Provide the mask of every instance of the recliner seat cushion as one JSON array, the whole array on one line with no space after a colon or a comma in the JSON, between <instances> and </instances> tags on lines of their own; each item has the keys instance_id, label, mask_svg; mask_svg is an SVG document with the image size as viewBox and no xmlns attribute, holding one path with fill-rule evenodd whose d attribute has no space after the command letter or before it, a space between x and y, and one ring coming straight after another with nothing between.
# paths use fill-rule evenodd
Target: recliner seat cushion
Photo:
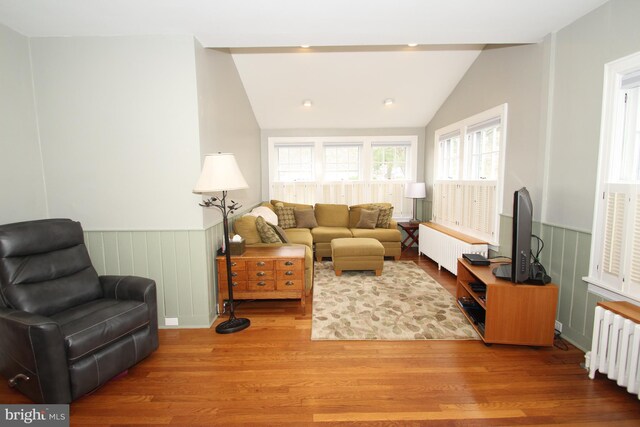
<instances>
[{"instance_id":1,"label":"recliner seat cushion","mask_svg":"<svg viewBox=\"0 0 640 427\"><path fill-rule=\"evenodd\" d=\"M78 306L52 316L52 320L59 322L67 350L67 358L71 363L95 352L121 338L147 326L149 322L149 312L148 307L144 302L129 300L122 301L111 299L101 299Z\"/></svg>"}]
</instances>

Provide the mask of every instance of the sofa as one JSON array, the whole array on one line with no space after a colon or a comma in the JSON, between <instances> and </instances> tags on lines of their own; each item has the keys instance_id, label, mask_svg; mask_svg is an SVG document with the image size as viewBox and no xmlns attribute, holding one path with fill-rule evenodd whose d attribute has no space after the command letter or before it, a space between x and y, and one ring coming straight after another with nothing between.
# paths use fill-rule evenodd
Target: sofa
<instances>
[{"instance_id":1,"label":"sofa","mask_svg":"<svg viewBox=\"0 0 640 427\"><path fill-rule=\"evenodd\" d=\"M375 203L349 206L341 204L321 204L311 205L291 203L275 200L260 204L262 209L267 208L271 211L280 213L285 208L293 208L297 215L312 212L316 222L301 225L313 225L308 227L287 226L282 216L278 216L278 221L280 225L278 232L284 234L281 239L287 241L265 243L258 230L258 214L252 213L236 218L233 223L233 232L245 238L245 245L249 247L290 245L302 245L306 247L305 258L305 278L307 296L310 293L313 282L313 263L315 250L315 260L320 261L325 257L331 257L331 240L338 238L347 238L360 237L377 239L383 246L385 251L384 255L399 260L401 253L401 233L397 227L397 221L390 219L386 227L363 228L359 227L362 215L378 209L387 210L390 218L393 209L390 203Z\"/></svg>"}]
</instances>

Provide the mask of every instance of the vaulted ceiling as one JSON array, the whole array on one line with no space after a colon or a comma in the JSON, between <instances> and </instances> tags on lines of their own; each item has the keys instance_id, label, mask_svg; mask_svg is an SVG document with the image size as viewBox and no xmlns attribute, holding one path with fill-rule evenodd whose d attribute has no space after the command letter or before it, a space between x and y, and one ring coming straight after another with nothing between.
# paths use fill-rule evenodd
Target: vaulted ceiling
<instances>
[{"instance_id":1,"label":"vaulted ceiling","mask_svg":"<svg viewBox=\"0 0 640 427\"><path fill-rule=\"evenodd\" d=\"M537 43L547 34L558 30L607 1L603 0L348 0L72 0L0 0L0 22L28 37L192 34L207 48L230 48L259 124L264 129L403 127L419 127L427 124L486 44ZM310 107L302 107L304 99L313 102ZM384 106L385 99L393 99L393 105Z\"/></svg>"}]
</instances>

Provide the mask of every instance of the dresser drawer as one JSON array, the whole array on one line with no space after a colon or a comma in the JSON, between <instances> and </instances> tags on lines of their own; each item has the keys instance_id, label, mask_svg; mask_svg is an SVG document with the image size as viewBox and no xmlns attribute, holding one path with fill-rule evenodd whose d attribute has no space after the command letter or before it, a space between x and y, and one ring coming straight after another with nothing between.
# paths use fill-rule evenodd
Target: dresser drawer
<instances>
[{"instance_id":1,"label":"dresser drawer","mask_svg":"<svg viewBox=\"0 0 640 427\"><path fill-rule=\"evenodd\" d=\"M234 260L232 259L231 263L232 271L237 271L246 270L246 261L244 260ZM222 259L218 261L218 269L221 271L225 271L226 273L226 259Z\"/></svg>"},{"instance_id":2,"label":"dresser drawer","mask_svg":"<svg viewBox=\"0 0 640 427\"><path fill-rule=\"evenodd\" d=\"M219 277L218 286L219 284L219 292L224 295L228 297L228 288L226 276L224 277ZM247 280L237 281L233 280L233 291L242 291L246 290L247 286Z\"/></svg>"},{"instance_id":3,"label":"dresser drawer","mask_svg":"<svg viewBox=\"0 0 640 427\"><path fill-rule=\"evenodd\" d=\"M250 280L271 280L275 279L275 274L273 270L257 270L255 271L248 271L247 274L247 279Z\"/></svg>"},{"instance_id":4,"label":"dresser drawer","mask_svg":"<svg viewBox=\"0 0 640 427\"><path fill-rule=\"evenodd\" d=\"M232 270L232 280L235 281L246 281L248 277L248 272L243 270L239 271ZM228 282L227 281L227 274L226 270L222 271L222 270L217 273L219 278L224 283Z\"/></svg>"},{"instance_id":5,"label":"dresser drawer","mask_svg":"<svg viewBox=\"0 0 640 427\"><path fill-rule=\"evenodd\" d=\"M299 279L287 279L283 280L276 280L276 290L282 291L293 290L303 290L303 280Z\"/></svg>"},{"instance_id":6,"label":"dresser drawer","mask_svg":"<svg viewBox=\"0 0 640 427\"><path fill-rule=\"evenodd\" d=\"M301 279L303 275L303 272L299 270L277 270L277 274L276 276L277 280L286 280Z\"/></svg>"},{"instance_id":7,"label":"dresser drawer","mask_svg":"<svg viewBox=\"0 0 640 427\"><path fill-rule=\"evenodd\" d=\"M249 280L247 283L247 291L271 291L275 290L275 280Z\"/></svg>"},{"instance_id":8,"label":"dresser drawer","mask_svg":"<svg viewBox=\"0 0 640 427\"><path fill-rule=\"evenodd\" d=\"M248 270L273 270L274 261L272 260L248 260L247 259L246 264Z\"/></svg>"},{"instance_id":9,"label":"dresser drawer","mask_svg":"<svg viewBox=\"0 0 640 427\"><path fill-rule=\"evenodd\" d=\"M280 259L276 261L276 269L279 270L297 270L301 268L302 264L302 259Z\"/></svg>"}]
</instances>

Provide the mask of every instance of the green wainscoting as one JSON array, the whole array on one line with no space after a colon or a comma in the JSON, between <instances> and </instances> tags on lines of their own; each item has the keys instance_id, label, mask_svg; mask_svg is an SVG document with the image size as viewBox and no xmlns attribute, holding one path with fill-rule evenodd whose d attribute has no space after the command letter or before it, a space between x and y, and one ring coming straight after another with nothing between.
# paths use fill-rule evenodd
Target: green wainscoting
<instances>
[{"instance_id":1,"label":"green wainscoting","mask_svg":"<svg viewBox=\"0 0 640 427\"><path fill-rule=\"evenodd\" d=\"M219 223L205 230L145 231L85 231L85 240L90 256L98 274L135 275L152 278L156 281L157 287L159 325L166 328L165 318L178 318L178 328L209 328L217 316L217 274L215 270L215 255L223 239L223 225Z\"/></svg>"},{"instance_id":2,"label":"green wainscoting","mask_svg":"<svg viewBox=\"0 0 640 427\"><path fill-rule=\"evenodd\" d=\"M544 241L544 248L541 255L541 260L553 282L559 286L559 298L556 319L562 323L562 336L580 348L585 351L590 349L595 307L598 302L605 299L588 291L588 284L581 279L588 275L591 239L591 233L584 232L547 224L534 222L532 231ZM501 216L500 227L500 254L509 255L511 250L512 218L508 216Z\"/></svg>"}]
</instances>

